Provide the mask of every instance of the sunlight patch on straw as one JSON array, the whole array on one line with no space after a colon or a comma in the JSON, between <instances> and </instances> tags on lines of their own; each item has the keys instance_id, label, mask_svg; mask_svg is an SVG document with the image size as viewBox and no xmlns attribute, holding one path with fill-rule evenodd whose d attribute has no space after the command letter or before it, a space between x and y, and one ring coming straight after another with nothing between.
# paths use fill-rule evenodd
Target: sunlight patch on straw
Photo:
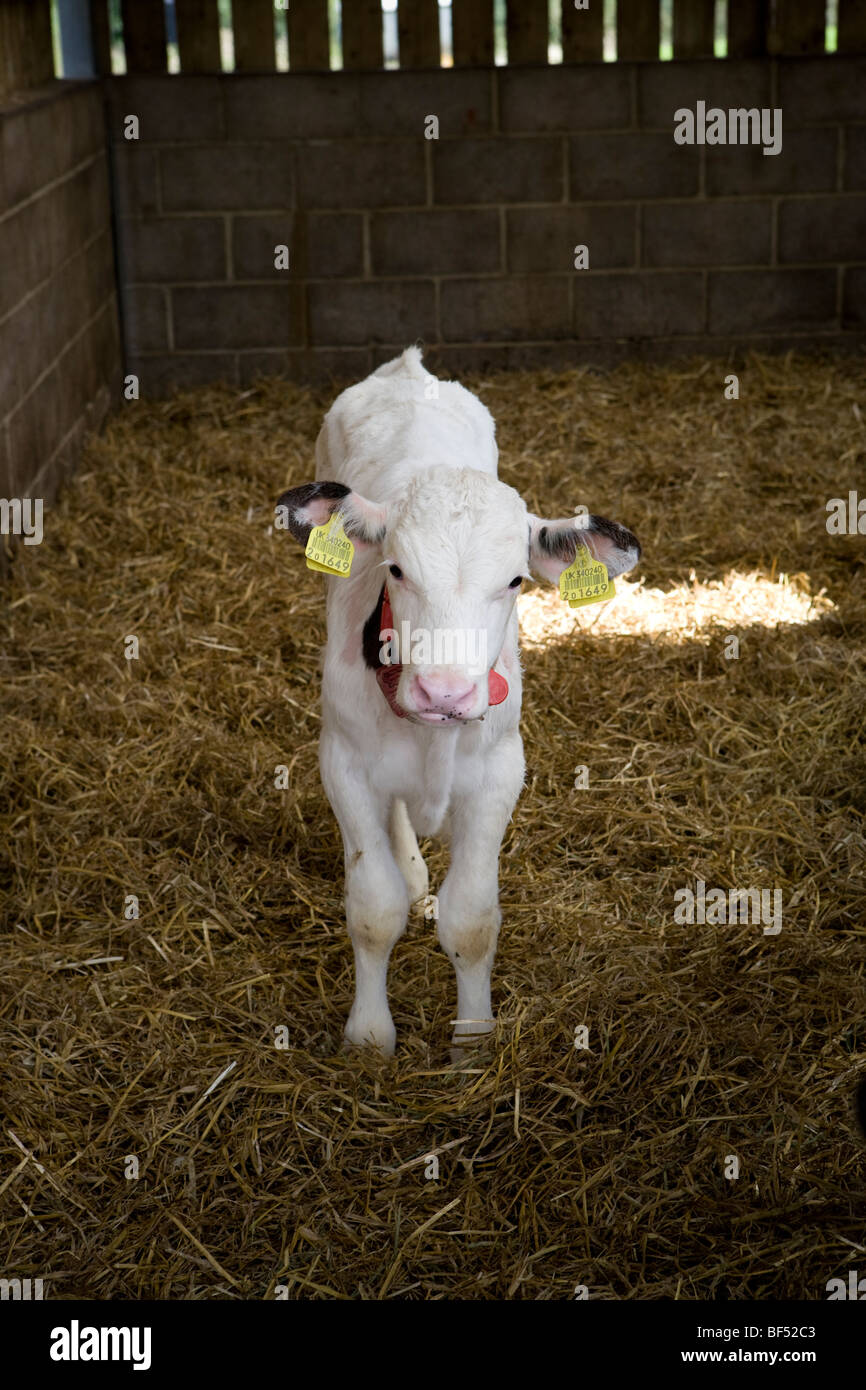
<instances>
[{"instance_id":1,"label":"sunlight patch on straw","mask_svg":"<svg viewBox=\"0 0 866 1390\"><path fill-rule=\"evenodd\" d=\"M554 588L534 589L522 594L518 601L522 644L527 647L540 647L587 627L605 635L647 635L663 637L667 642L707 641L720 629L732 632L755 626L772 628L779 624L804 624L822 617L836 608L823 589L812 596L807 575L781 575L774 580L756 572L729 571L721 581L700 582L692 571L688 579L668 590L646 587L643 580L632 583L624 579L617 580L617 596L608 603L577 610L569 609Z\"/></svg>"}]
</instances>

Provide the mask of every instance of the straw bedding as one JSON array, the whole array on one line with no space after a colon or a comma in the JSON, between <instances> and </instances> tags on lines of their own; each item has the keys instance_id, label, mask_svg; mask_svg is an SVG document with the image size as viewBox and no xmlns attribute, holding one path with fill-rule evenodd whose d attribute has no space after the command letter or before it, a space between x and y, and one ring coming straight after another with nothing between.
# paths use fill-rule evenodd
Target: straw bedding
<instances>
[{"instance_id":1,"label":"straw bedding","mask_svg":"<svg viewBox=\"0 0 866 1390\"><path fill-rule=\"evenodd\" d=\"M568 515L579 502L634 527L646 559L610 605L571 612L549 588L524 593L526 786L502 849L503 927L493 986L500 1025L493 1045L452 1066L447 1046L455 996L451 967L419 915L394 953L389 981L399 1049L392 1064L339 1051L352 990L351 954L341 918L341 845L316 768L322 584L287 537L268 533L273 501L285 485L312 477L312 442L332 393L271 381L242 392L218 387L125 407L96 440L46 526L45 543L16 553L2 624L3 1093L0 1132L4 1275L46 1277L49 1297L192 1299L231 1298L566 1299L583 1285L591 1298L824 1298L827 1279L863 1264L864 1150L853 1119L853 1091L864 1072L866 540L826 533L825 503L864 482L864 364L750 357L740 372L741 400L724 400L722 367L698 363L467 379L497 416L503 476L545 515ZM695 884L783 891L783 930L770 937L759 924L677 925L674 894ZM427 844L434 890L448 864L442 847ZM276 765L289 766L289 789L274 787ZM126 637L138 636L139 660L124 658ZM128 895L138 896L139 918L124 917Z\"/></svg>"}]
</instances>

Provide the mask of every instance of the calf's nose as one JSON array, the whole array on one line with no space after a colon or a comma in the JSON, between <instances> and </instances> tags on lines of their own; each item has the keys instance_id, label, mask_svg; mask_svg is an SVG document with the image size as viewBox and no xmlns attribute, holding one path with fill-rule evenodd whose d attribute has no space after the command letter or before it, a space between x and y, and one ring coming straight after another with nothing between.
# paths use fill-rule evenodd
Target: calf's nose
<instances>
[{"instance_id":1,"label":"calf's nose","mask_svg":"<svg viewBox=\"0 0 866 1390\"><path fill-rule=\"evenodd\" d=\"M434 712L454 715L459 717L469 709L474 701L477 691L477 685L459 673L445 672L441 673L429 672L415 678L412 685L412 695L420 712Z\"/></svg>"}]
</instances>

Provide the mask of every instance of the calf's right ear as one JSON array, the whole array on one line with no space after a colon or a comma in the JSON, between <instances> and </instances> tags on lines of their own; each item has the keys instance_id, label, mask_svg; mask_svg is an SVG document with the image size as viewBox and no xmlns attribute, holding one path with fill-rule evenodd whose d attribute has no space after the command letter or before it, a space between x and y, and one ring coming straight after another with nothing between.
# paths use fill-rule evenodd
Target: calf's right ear
<instances>
[{"instance_id":1,"label":"calf's right ear","mask_svg":"<svg viewBox=\"0 0 866 1390\"><path fill-rule=\"evenodd\" d=\"M339 512L345 534L359 547L379 545L385 536L387 509L372 502L341 483L328 481L308 483L288 490L281 495L275 505L275 528L289 531L305 548L313 527L325 525L335 511Z\"/></svg>"},{"instance_id":2,"label":"calf's right ear","mask_svg":"<svg viewBox=\"0 0 866 1390\"><path fill-rule=\"evenodd\" d=\"M529 514L530 532L529 557L531 571L544 577L556 585L562 571L574 561L578 544L586 546L593 558L604 563L611 579L628 572L638 563L642 549L637 538L629 529L618 523L597 515L584 515L548 520Z\"/></svg>"}]
</instances>

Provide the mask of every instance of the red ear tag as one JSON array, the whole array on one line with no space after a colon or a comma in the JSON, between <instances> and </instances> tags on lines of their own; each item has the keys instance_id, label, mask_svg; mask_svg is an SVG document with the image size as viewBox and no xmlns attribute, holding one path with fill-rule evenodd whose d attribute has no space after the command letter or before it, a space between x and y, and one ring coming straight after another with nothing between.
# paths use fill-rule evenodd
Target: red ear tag
<instances>
[{"instance_id":1,"label":"red ear tag","mask_svg":"<svg viewBox=\"0 0 866 1390\"><path fill-rule=\"evenodd\" d=\"M503 703L509 692L508 684L505 678L497 672L491 668L488 677L488 696L490 705L497 705Z\"/></svg>"}]
</instances>

